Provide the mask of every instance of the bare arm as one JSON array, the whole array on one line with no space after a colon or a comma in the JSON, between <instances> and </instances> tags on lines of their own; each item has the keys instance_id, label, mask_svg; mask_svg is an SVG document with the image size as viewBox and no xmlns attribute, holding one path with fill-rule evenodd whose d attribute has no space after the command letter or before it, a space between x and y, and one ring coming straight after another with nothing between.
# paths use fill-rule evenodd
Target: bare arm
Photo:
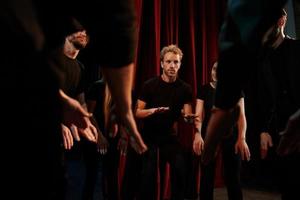
<instances>
[{"instance_id":1,"label":"bare arm","mask_svg":"<svg viewBox=\"0 0 300 200\"><path fill-rule=\"evenodd\" d=\"M126 130L126 131L136 142L138 148L135 150L139 153L142 153L146 151L148 147L144 143L136 125L131 107L132 102L131 95L133 76L134 64L132 63L127 65L120 68L115 68L103 67L103 73L106 79L112 95L112 97L116 105L116 110L122 124Z\"/></svg>"},{"instance_id":2,"label":"bare arm","mask_svg":"<svg viewBox=\"0 0 300 200\"><path fill-rule=\"evenodd\" d=\"M202 155L202 160L203 164L207 164L213 160L215 158L217 147L221 140L224 134L224 133L228 133L237 120L239 113L239 106L236 105L231 109L226 110L215 107L212 109L212 113L209 121L204 142L204 149Z\"/></svg>"},{"instance_id":3,"label":"bare arm","mask_svg":"<svg viewBox=\"0 0 300 200\"><path fill-rule=\"evenodd\" d=\"M250 152L248 146L246 142L246 134L247 124L245 114L244 102L244 98L241 98L238 103L239 108L240 110L239 115L237 120L238 132L238 138L235 145L235 154L240 153L242 160L246 160L245 159L249 161L250 159Z\"/></svg>"},{"instance_id":4,"label":"bare arm","mask_svg":"<svg viewBox=\"0 0 300 200\"><path fill-rule=\"evenodd\" d=\"M156 113L163 113L169 110L169 107L160 107L145 109L146 105L146 102L145 102L141 100L137 100L137 107L135 112L135 116L138 118L145 118L152 115Z\"/></svg>"},{"instance_id":5,"label":"bare arm","mask_svg":"<svg viewBox=\"0 0 300 200\"><path fill-rule=\"evenodd\" d=\"M135 112L135 116L138 118L145 118L155 113L155 108L145 109L146 107L146 102L143 101L138 99L137 102L136 110Z\"/></svg>"},{"instance_id":6,"label":"bare arm","mask_svg":"<svg viewBox=\"0 0 300 200\"><path fill-rule=\"evenodd\" d=\"M72 98L67 95L60 89L59 92L59 94L63 103L63 123L68 126L72 125L70 124L75 124L77 127L86 128L88 125L86 118L90 117L93 115L89 113L80 105L80 104L78 101Z\"/></svg>"},{"instance_id":7,"label":"bare arm","mask_svg":"<svg viewBox=\"0 0 300 200\"><path fill-rule=\"evenodd\" d=\"M193 144L193 148L194 152L198 155L201 155L202 151L204 147L204 143L203 139L201 135L201 131L203 119L204 113L204 101L200 99L197 99L196 102L196 106L195 113L196 117L194 121L195 129L195 134Z\"/></svg>"}]
</instances>

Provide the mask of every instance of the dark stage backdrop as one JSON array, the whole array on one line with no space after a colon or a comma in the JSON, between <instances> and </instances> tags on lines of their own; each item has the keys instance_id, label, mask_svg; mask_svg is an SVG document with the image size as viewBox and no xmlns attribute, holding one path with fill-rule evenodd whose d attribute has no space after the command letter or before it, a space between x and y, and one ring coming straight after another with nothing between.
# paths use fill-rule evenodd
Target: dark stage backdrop
<instances>
[{"instance_id":1,"label":"dark stage backdrop","mask_svg":"<svg viewBox=\"0 0 300 200\"><path fill-rule=\"evenodd\" d=\"M166 45L175 44L181 48L184 54L180 71L178 76L191 85L196 96L197 87L210 81L210 73L212 64L217 60L218 50L218 33L224 17L226 4L225 0L135 0L136 4L138 33L138 44L136 52L135 91L138 95L141 89L142 83L148 79L161 73L160 60L160 49ZM192 150L193 131L192 126L183 123L179 123L179 136L186 153L188 171L187 184L187 198L197 195L199 182L199 160L194 157ZM216 178L216 186L223 185L219 163ZM168 180L165 180L166 189L165 196L168 197L169 193L169 187Z\"/></svg>"}]
</instances>

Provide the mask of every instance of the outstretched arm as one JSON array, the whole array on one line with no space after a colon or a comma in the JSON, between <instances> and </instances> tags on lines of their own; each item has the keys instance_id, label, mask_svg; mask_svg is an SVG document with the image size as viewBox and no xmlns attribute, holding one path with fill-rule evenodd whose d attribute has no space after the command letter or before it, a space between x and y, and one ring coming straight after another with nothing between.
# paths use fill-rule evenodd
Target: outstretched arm
<instances>
[{"instance_id":1,"label":"outstretched arm","mask_svg":"<svg viewBox=\"0 0 300 200\"><path fill-rule=\"evenodd\" d=\"M150 116L156 113L161 113L165 112L169 110L169 107L164 107L148 108L146 110L146 102L145 102L141 100L137 100L137 107L135 112L135 116L138 118L145 118Z\"/></svg>"},{"instance_id":2,"label":"outstretched arm","mask_svg":"<svg viewBox=\"0 0 300 200\"><path fill-rule=\"evenodd\" d=\"M87 112L80 104L78 101L72 98L67 95L60 89L59 92L59 94L63 103L63 123L68 126L72 126L70 125L73 124L81 128L86 128L88 125L88 121L85 119L92 116L92 114Z\"/></svg>"}]
</instances>

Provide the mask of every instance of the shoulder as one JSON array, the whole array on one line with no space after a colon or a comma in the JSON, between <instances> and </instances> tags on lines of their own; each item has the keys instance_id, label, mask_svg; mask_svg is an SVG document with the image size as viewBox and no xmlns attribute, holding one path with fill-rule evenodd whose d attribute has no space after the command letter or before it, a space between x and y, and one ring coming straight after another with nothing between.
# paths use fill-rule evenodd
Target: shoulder
<instances>
[{"instance_id":1,"label":"shoulder","mask_svg":"<svg viewBox=\"0 0 300 200\"><path fill-rule=\"evenodd\" d=\"M199 89L201 91L207 92L208 91L213 91L214 89L211 85L210 83L206 83L206 84L201 85Z\"/></svg>"},{"instance_id":2,"label":"shoulder","mask_svg":"<svg viewBox=\"0 0 300 200\"><path fill-rule=\"evenodd\" d=\"M177 81L179 86L180 86L187 89L191 89L191 85L181 79L178 79Z\"/></svg>"},{"instance_id":3,"label":"shoulder","mask_svg":"<svg viewBox=\"0 0 300 200\"><path fill-rule=\"evenodd\" d=\"M299 39L295 39L288 36L286 36L284 40L285 44L288 44L288 46L298 47L299 49L300 44L300 40Z\"/></svg>"}]
</instances>

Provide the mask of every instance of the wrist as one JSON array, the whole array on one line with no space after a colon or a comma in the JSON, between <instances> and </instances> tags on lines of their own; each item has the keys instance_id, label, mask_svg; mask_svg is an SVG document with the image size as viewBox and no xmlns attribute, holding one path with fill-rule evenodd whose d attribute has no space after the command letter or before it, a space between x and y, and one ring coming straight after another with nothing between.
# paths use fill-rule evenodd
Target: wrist
<instances>
[{"instance_id":1,"label":"wrist","mask_svg":"<svg viewBox=\"0 0 300 200\"><path fill-rule=\"evenodd\" d=\"M195 133L202 135L201 134L200 128L195 127L195 129L194 127Z\"/></svg>"}]
</instances>

